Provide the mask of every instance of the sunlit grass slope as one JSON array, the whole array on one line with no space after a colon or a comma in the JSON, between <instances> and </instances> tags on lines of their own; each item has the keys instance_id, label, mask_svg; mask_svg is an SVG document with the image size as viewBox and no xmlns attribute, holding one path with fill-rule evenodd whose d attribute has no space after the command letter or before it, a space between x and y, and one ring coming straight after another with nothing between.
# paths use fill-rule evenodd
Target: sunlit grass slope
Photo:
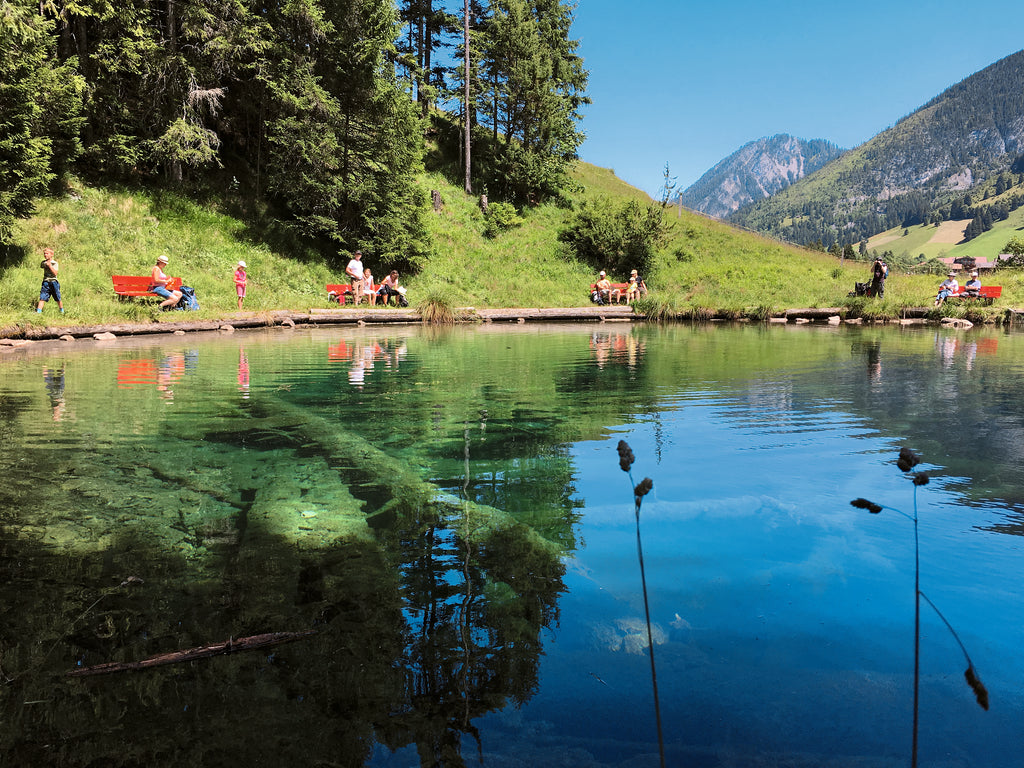
<instances>
[{"instance_id":1,"label":"sunlit grass slope","mask_svg":"<svg viewBox=\"0 0 1024 768\"><path fill-rule=\"evenodd\" d=\"M236 307L232 275L237 260L247 261L251 285L244 309L259 312L282 309L301 311L328 306L323 284L341 281L346 255L290 242L285 253L243 221L182 197L75 186L70 195L40 201L35 216L19 223L15 245L0 264L0 325L68 325L182 319L184 314L158 312L153 301L119 302L112 291L111 274L147 274L159 253L171 258L168 271L195 288L202 310L186 317L211 318L230 316ZM570 205L544 204L521 212L518 225L491 238L485 235L486 219L476 196L468 196L438 173L421 178L424 199L438 189L444 203L440 211L425 214L432 251L417 275L402 275L414 307L418 297L446 295L453 306L502 307L585 306L588 302L587 289L600 266L577 262L557 238L575 205L594 197L650 202L646 194L617 178L612 171L578 163ZM848 299L854 282L868 280L868 265L839 262L829 255L779 243L670 206L664 214L669 229L652 273L646 276L653 300L674 313L708 309L761 314L791 307L855 306L861 313L897 315L900 307L929 304L936 281L932 276L892 275L884 302ZM60 317L51 301L41 317L32 311L39 291L41 252L47 245L56 249L67 314ZM1024 288L1014 274L1003 281L1007 303L1024 300ZM366 252L364 260L379 280L391 266ZM613 281L625 281L626 275L611 274Z\"/></svg>"},{"instance_id":2,"label":"sunlit grass slope","mask_svg":"<svg viewBox=\"0 0 1024 768\"><path fill-rule=\"evenodd\" d=\"M868 240L868 249L881 253L888 250L897 256L904 256L911 259L917 259L922 255L927 259L946 257L956 258L967 256L982 257L994 261L997 255L1005 252L1005 245L1011 238L1024 236L1024 207L1012 211L1006 220L994 222L992 229L966 242L952 238L933 225L917 225L907 228L898 227L878 234ZM952 222L944 222L942 228L949 226ZM959 223L966 226L967 220Z\"/></svg>"}]
</instances>

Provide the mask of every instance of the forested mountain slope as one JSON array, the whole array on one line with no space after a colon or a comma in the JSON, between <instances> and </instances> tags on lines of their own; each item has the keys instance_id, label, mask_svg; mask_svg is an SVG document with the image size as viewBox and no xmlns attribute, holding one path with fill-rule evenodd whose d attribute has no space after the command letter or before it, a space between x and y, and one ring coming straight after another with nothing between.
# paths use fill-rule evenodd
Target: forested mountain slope
<instances>
[{"instance_id":1,"label":"forested mountain slope","mask_svg":"<svg viewBox=\"0 0 1024 768\"><path fill-rule=\"evenodd\" d=\"M729 219L735 223L801 244L855 243L885 229L977 213L971 209L986 194L1001 194L1022 180L1004 175L1024 171L1020 159L1024 153L1024 50L1005 58L958 83L872 139L772 197L735 212Z\"/></svg>"},{"instance_id":2,"label":"forested mountain slope","mask_svg":"<svg viewBox=\"0 0 1024 768\"><path fill-rule=\"evenodd\" d=\"M687 207L717 218L724 218L743 206L759 201L774 194L840 156L843 150L830 142L820 139L806 140L783 133L750 142L715 165L680 195L679 201Z\"/></svg>"}]
</instances>

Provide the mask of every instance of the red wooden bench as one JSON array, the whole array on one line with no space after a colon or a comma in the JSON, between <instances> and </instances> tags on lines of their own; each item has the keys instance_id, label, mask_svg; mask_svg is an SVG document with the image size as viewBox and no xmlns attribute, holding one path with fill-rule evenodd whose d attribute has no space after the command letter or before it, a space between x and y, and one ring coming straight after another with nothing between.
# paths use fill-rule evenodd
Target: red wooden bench
<instances>
[{"instance_id":1,"label":"red wooden bench","mask_svg":"<svg viewBox=\"0 0 1024 768\"><path fill-rule=\"evenodd\" d=\"M120 299L147 296L160 298L158 294L151 291L152 280L150 276L138 276L112 275L112 281L115 292ZM181 277L174 277L169 280L165 287L172 291L180 289L182 282Z\"/></svg>"},{"instance_id":2,"label":"red wooden bench","mask_svg":"<svg viewBox=\"0 0 1024 768\"><path fill-rule=\"evenodd\" d=\"M610 288L611 292L610 298L610 302L615 301L616 299L614 292L618 290L618 300L620 303L625 301L628 283L610 283ZM596 283L590 285L589 295L592 296L597 289Z\"/></svg>"},{"instance_id":3,"label":"red wooden bench","mask_svg":"<svg viewBox=\"0 0 1024 768\"><path fill-rule=\"evenodd\" d=\"M974 301L975 300L988 304L992 304L994 300L1001 296L1002 286L982 286L977 296L966 295L964 286L959 286L957 293L953 296L947 297Z\"/></svg>"},{"instance_id":4,"label":"red wooden bench","mask_svg":"<svg viewBox=\"0 0 1024 768\"><path fill-rule=\"evenodd\" d=\"M344 284L326 284L325 287L327 291L329 301L336 302L343 305L349 302L354 303L354 294L350 284L346 283ZM376 294L380 287L379 283L372 286L373 293ZM364 297L367 295L364 291Z\"/></svg>"}]
</instances>

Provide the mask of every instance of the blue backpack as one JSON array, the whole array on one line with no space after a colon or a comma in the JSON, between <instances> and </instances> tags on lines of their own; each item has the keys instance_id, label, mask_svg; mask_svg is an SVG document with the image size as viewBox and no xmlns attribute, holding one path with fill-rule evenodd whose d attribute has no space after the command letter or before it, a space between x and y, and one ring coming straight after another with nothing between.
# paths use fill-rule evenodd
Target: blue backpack
<instances>
[{"instance_id":1,"label":"blue backpack","mask_svg":"<svg viewBox=\"0 0 1024 768\"><path fill-rule=\"evenodd\" d=\"M194 291L191 287L182 285L180 289L182 296L175 309L184 310L199 310L200 306Z\"/></svg>"}]
</instances>

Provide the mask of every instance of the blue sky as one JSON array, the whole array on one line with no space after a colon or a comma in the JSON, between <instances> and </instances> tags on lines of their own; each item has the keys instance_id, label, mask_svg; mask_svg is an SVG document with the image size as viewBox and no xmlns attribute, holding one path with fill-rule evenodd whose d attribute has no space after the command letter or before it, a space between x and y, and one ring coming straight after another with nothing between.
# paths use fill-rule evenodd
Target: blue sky
<instances>
[{"instance_id":1,"label":"blue sky","mask_svg":"<svg viewBox=\"0 0 1024 768\"><path fill-rule=\"evenodd\" d=\"M588 91L594 103L585 109L583 127L587 137L579 152L583 161L614 170L617 176L657 197L666 161L681 190L694 182L713 165L749 141L783 132L807 139L823 138L849 149L865 142L955 83L1024 47L1020 29L1020 0L906 2L902 0L864 0L853 4L789 0L782 2L655 0L578 0L572 32L590 75Z\"/></svg>"}]
</instances>

